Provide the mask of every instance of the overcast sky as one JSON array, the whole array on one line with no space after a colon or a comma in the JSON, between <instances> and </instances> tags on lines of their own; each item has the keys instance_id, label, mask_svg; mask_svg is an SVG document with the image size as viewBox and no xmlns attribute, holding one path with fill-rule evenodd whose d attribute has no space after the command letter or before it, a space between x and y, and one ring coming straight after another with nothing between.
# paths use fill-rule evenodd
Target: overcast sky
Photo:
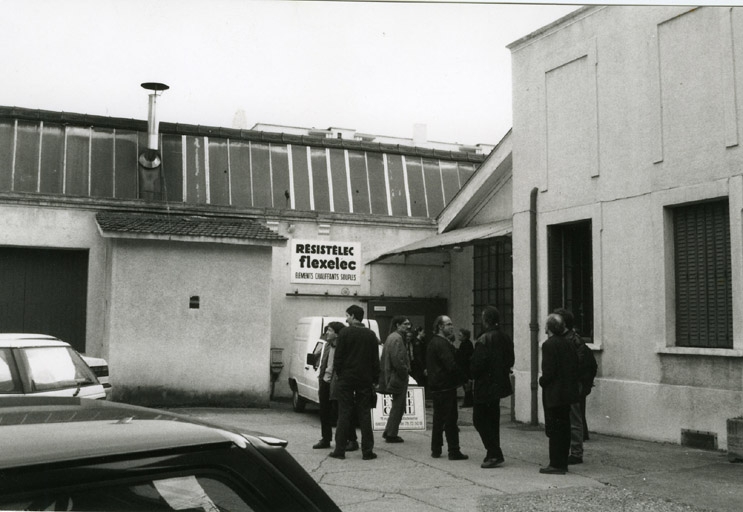
<instances>
[{"instance_id":1,"label":"overcast sky","mask_svg":"<svg viewBox=\"0 0 743 512\"><path fill-rule=\"evenodd\" d=\"M504 46L579 8L575 5L508 5L498 4L207 0L0 0L0 45L3 49L0 105L140 119L147 118L147 95L139 83L158 80L171 86L158 101L159 121L232 127L236 112L242 110L248 128L257 122L318 128L343 127L374 134L412 137L414 123L426 123L429 141L496 144L511 126L511 94L510 53Z\"/></svg>"}]
</instances>

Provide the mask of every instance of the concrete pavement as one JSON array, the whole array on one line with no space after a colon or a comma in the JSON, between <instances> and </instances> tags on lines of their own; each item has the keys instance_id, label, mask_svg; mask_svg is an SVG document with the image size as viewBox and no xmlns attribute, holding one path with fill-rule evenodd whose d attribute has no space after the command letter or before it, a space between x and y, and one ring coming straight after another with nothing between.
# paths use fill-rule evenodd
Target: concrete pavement
<instances>
[{"instance_id":1,"label":"concrete pavement","mask_svg":"<svg viewBox=\"0 0 743 512\"><path fill-rule=\"evenodd\" d=\"M317 410L308 406L306 413L293 413L290 403L272 402L270 409L179 409L183 413L211 421L262 432L287 439L289 451L320 484L344 511L355 512L406 511L586 511L743 511L743 464L727 463L726 453L593 434L585 446L584 464L571 466L568 475L540 475L537 469L547 463L547 440L542 429L512 422L504 400L501 435L506 462L502 467L488 470L479 467L485 452L471 421L471 409L460 409L460 439L463 452L471 457L465 461L449 461L445 455L439 459L430 458L431 412L428 408L427 432L401 432L405 443L387 444L375 431L376 460L362 461L360 451L347 453L346 461L329 458L330 450L313 450L312 445L321 437Z\"/></svg>"}]
</instances>

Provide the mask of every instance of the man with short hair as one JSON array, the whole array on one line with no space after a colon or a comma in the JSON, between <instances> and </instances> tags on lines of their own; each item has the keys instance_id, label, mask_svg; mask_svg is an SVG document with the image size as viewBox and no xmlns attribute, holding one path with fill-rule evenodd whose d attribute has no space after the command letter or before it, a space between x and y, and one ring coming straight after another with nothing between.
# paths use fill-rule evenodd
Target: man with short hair
<instances>
[{"instance_id":1,"label":"man with short hair","mask_svg":"<svg viewBox=\"0 0 743 512\"><path fill-rule=\"evenodd\" d=\"M514 346L510 337L499 328L500 313L494 306L486 306L481 315L484 331L482 335L477 339L471 361L471 375L474 380L474 392L473 423L480 436L486 451L486 455L480 467L484 468L496 468L505 461L500 444L500 399L512 394L510 371L515 361Z\"/></svg>"},{"instance_id":2,"label":"man with short hair","mask_svg":"<svg viewBox=\"0 0 743 512\"><path fill-rule=\"evenodd\" d=\"M329 456L339 459L345 459L346 443L351 425L351 418L353 414L357 415L362 437L361 445L363 461L374 459L378 456L373 452L374 442L371 418L371 410L376 394L373 385L378 381L380 370L378 346L379 342L375 333L363 325L364 310L355 304L346 309L346 317L349 327L343 329L338 337L334 360L334 366L337 377L336 394L338 401L338 423L336 431L336 446Z\"/></svg>"},{"instance_id":3,"label":"man with short hair","mask_svg":"<svg viewBox=\"0 0 743 512\"><path fill-rule=\"evenodd\" d=\"M564 319L567 332L566 336L574 343L578 358L579 401L572 404L570 413L571 435L570 453L568 459L568 465L583 463L583 442L587 437L587 426L585 418L586 398L590 393L597 370L597 362L591 350L585 343L579 334L574 330L574 316L571 311L564 308L559 308L553 311Z\"/></svg>"},{"instance_id":4,"label":"man with short hair","mask_svg":"<svg viewBox=\"0 0 743 512\"><path fill-rule=\"evenodd\" d=\"M386 425L383 434L386 443L400 443L404 441L399 435L399 427L406 408L410 363L407 350L403 336L410 330L411 323L406 316L395 316L390 322L390 332L384 344L380 365L380 377L379 386L382 393L391 395L392 401Z\"/></svg>"},{"instance_id":5,"label":"man with short hair","mask_svg":"<svg viewBox=\"0 0 743 512\"><path fill-rule=\"evenodd\" d=\"M433 402L433 422L431 442L431 457L438 458L442 455L443 437L445 432L448 449L448 460L464 460L469 458L460 451L459 442L457 388L465 382L466 378L456 361L454 346L449 340L454 335L454 327L451 319L447 316L438 316L434 322L433 329L434 335L428 343L426 350L426 361L428 389Z\"/></svg>"},{"instance_id":6,"label":"man with short hair","mask_svg":"<svg viewBox=\"0 0 743 512\"><path fill-rule=\"evenodd\" d=\"M564 320L561 316L553 313L548 316L546 324L546 332L549 337L542 346L542 375L539 380L539 384L543 389L543 401L545 420L545 431L549 441L549 465L540 469L540 473L549 474L565 474L568 469L568 457L570 449L570 406L579 400L577 372L578 366L577 352L572 341L566 337L567 331Z\"/></svg>"}]
</instances>

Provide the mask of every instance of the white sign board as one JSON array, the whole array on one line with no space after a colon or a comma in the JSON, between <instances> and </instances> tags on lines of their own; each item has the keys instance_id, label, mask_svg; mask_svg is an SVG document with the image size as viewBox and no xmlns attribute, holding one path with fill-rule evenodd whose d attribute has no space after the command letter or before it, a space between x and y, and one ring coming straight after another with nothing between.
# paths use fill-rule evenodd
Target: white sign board
<instances>
[{"instance_id":1,"label":"white sign board","mask_svg":"<svg viewBox=\"0 0 743 512\"><path fill-rule=\"evenodd\" d=\"M399 430L418 431L426 431L426 417L424 387L410 386L407 393L407 399L406 408L399 426ZM392 396L377 393L377 405L372 411L372 416L373 430L378 431L384 431L389 414L392 403Z\"/></svg>"},{"instance_id":2,"label":"white sign board","mask_svg":"<svg viewBox=\"0 0 743 512\"><path fill-rule=\"evenodd\" d=\"M331 284L347 286L361 286L361 257L360 242L344 242L291 240L291 273L290 282L300 284Z\"/></svg>"}]
</instances>

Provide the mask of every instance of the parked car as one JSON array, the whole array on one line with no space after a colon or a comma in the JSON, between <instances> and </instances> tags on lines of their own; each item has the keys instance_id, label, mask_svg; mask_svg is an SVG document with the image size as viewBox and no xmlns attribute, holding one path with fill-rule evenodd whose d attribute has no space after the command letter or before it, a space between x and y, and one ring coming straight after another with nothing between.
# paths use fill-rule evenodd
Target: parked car
<instances>
[{"instance_id":1,"label":"parked car","mask_svg":"<svg viewBox=\"0 0 743 512\"><path fill-rule=\"evenodd\" d=\"M297 412L303 412L307 402L319 403L319 384L318 380L320 363L325 349L326 342L321 338L327 325L334 321L346 324L346 317L330 317L314 316L300 318L295 328L295 335L290 351L289 375L288 379L292 395L293 409ZM377 321L366 319L362 322L379 337L379 331Z\"/></svg>"},{"instance_id":2,"label":"parked car","mask_svg":"<svg viewBox=\"0 0 743 512\"><path fill-rule=\"evenodd\" d=\"M3 446L0 458L0 510L43 510L108 511L131 510L248 511L339 511L338 506L286 450L287 442L269 435L233 430L169 412L106 401L44 397L0 397L0 436Z\"/></svg>"},{"instance_id":3,"label":"parked car","mask_svg":"<svg viewBox=\"0 0 743 512\"><path fill-rule=\"evenodd\" d=\"M40 334L24 334L0 333L0 396L27 395L58 396L77 396L82 398L105 399L106 393L103 386L91 369L77 352L68 344L54 337Z\"/></svg>"},{"instance_id":4,"label":"parked car","mask_svg":"<svg viewBox=\"0 0 743 512\"><path fill-rule=\"evenodd\" d=\"M85 362L91 369L96 376L103 387L106 393L107 398L110 398L111 392L111 386L109 378L109 367L107 362L105 359L84 355L86 354L80 354Z\"/></svg>"}]
</instances>

